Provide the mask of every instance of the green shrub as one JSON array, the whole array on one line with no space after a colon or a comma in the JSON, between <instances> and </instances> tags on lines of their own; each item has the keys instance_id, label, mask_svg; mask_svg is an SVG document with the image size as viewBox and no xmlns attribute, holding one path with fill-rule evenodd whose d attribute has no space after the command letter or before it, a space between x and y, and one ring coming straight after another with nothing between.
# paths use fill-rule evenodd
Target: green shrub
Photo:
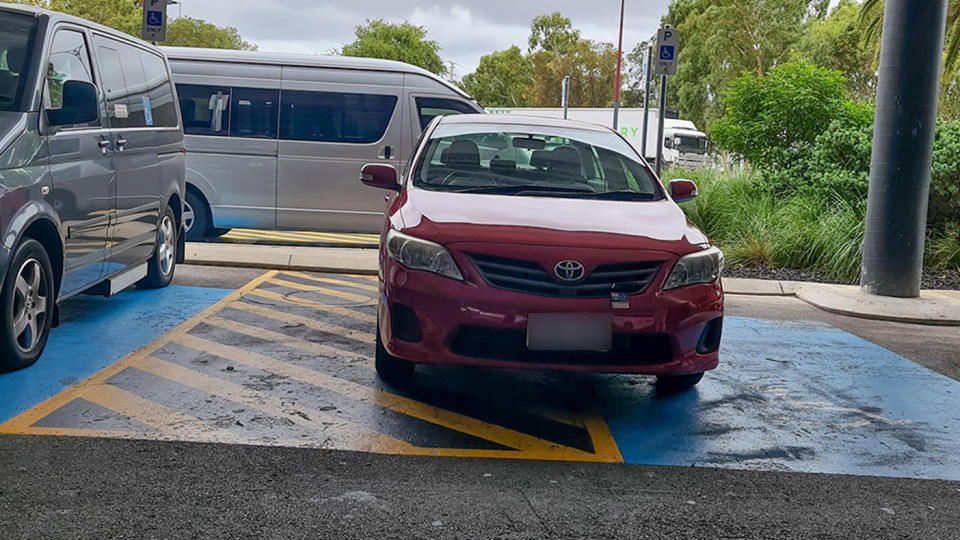
<instances>
[{"instance_id":1,"label":"green shrub","mask_svg":"<svg viewBox=\"0 0 960 540\"><path fill-rule=\"evenodd\" d=\"M960 223L960 121L947 122L939 121L937 127L933 149L933 161L931 187L931 202L929 212L929 221L934 225L947 222Z\"/></svg>"}]
</instances>

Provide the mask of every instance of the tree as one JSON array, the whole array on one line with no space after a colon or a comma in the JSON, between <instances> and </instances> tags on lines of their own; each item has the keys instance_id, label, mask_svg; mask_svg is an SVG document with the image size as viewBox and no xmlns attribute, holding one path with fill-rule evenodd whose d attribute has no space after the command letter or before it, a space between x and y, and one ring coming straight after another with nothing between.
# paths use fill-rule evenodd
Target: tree
<instances>
[{"instance_id":1,"label":"tree","mask_svg":"<svg viewBox=\"0 0 960 540\"><path fill-rule=\"evenodd\" d=\"M211 48L245 50L256 50L257 46L243 40L238 31L232 27L220 27L202 20L182 16L169 22L166 33L166 40L163 44L169 46L200 47Z\"/></svg>"},{"instance_id":2,"label":"tree","mask_svg":"<svg viewBox=\"0 0 960 540\"><path fill-rule=\"evenodd\" d=\"M945 73L952 73L960 61L960 0L948 0L947 31L948 38L945 48L944 69ZM860 19L863 24L866 37L870 40L879 40L883 24L883 14L884 0L864 0L860 13Z\"/></svg>"},{"instance_id":3,"label":"tree","mask_svg":"<svg viewBox=\"0 0 960 540\"><path fill-rule=\"evenodd\" d=\"M745 71L761 76L773 66L788 61L791 49L800 37L804 21L812 12L816 15L823 2L815 0L673 0L663 21L678 29L681 37L677 75L670 80L672 88L668 87L668 102L679 109L682 115L700 125L707 126L722 115L723 97L729 84ZM676 101L671 98L672 91L676 91Z\"/></svg>"},{"instance_id":4,"label":"tree","mask_svg":"<svg viewBox=\"0 0 960 540\"><path fill-rule=\"evenodd\" d=\"M436 41L426 40L426 30L422 27L405 22L401 24L392 24L381 20L367 20L367 24L356 28L354 41L346 45L338 52L345 56L379 58L399 61L418 66L435 74L444 75L448 73L448 68L440 56L440 46Z\"/></svg>"},{"instance_id":5,"label":"tree","mask_svg":"<svg viewBox=\"0 0 960 540\"><path fill-rule=\"evenodd\" d=\"M486 107L526 107L530 102L529 88L534 84L533 66L529 58L525 57L517 45L503 51L497 51L481 57L477 70L463 78L460 84L462 88L482 105Z\"/></svg>"},{"instance_id":6,"label":"tree","mask_svg":"<svg viewBox=\"0 0 960 540\"><path fill-rule=\"evenodd\" d=\"M725 114L710 130L711 136L719 147L742 156L757 166L769 166L777 164L778 158L805 144L810 145L835 120L849 114L850 100L842 72L823 69L808 62L796 62L777 66L762 76L745 73L733 82L724 100Z\"/></svg>"},{"instance_id":7,"label":"tree","mask_svg":"<svg viewBox=\"0 0 960 540\"><path fill-rule=\"evenodd\" d=\"M616 58L616 49L610 44L581 39L574 44L567 46L567 53L559 54L543 50L530 55L533 67L534 83L531 89L532 105L540 107L556 107L561 105L562 81L565 76L570 76L570 90L568 98L570 107L610 107L613 103L613 90L615 82Z\"/></svg>"},{"instance_id":8,"label":"tree","mask_svg":"<svg viewBox=\"0 0 960 540\"><path fill-rule=\"evenodd\" d=\"M859 21L860 6L852 0L842 0L826 18L811 20L797 46L797 56L829 69L841 71L846 77L849 90L856 99L871 99L875 97L877 80L874 66L875 50L863 37Z\"/></svg>"},{"instance_id":9,"label":"tree","mask_svg":"<svg viewBox=\"0 0 960 540\"><path fill-rule=\"evenodd\" d=\"M531 23L531 34L528 40L529 52L534 53L540 51L556 54L565 54L571 51L581 40L581 35L579 31L573 28L571 20L558 12L536 16Z\"/></svg>"}]
</instances>

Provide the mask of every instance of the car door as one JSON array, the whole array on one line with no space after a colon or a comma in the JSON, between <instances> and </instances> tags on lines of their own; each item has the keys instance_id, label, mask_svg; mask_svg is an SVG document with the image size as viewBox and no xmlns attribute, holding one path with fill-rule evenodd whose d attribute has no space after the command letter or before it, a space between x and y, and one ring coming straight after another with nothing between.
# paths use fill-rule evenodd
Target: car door
<instances>
[{"instance_id":1,"label":"car door","mask_svg":"<svg viewBox=\"0 0 960 540\"><path fill-rule=\"evenodd\" d=\"M157 134L153 128L152 108L150 104L146 79L138 47L100 34L94 34L96 53L104 85L114 147L114 163L116 170L116 200L115 219L110 231L110 243L106 260L106 273L113 274L152 256L156 241L160 207L160 187Z\"/></svg>"},{"instance_id":2,"label":"car door","mask_svg":"<svg viewBox=\"0 0 960 540\"><path fill-rule=\"evenodd\" d=\"M362 185L358 180L360 168L366 163L382 163L399 167L402 154L401 139L403 113L402 89L403 75L399 73L309 68L283 67L277 185L277 226L283 228L331 230L378 233L383 221L383 195Z\"/></svg>"},{"instance_id":3,"label":"car door","mask_svg":"<svg viewBox=\"0 0 960 540\"><path fill-rule=\"evenodd\" d=\"M100 118L88 124L57 127L57 132L48 137L53 203L65 230L65 260L61 296L68 296L97 283L104 275L104 263L108 242L108 232L115 206L116 183L111 136L106 118L106 104L101 100ZM62 85L69 80L80 80L100 85L92 67L89 36L83 28L62 24L55 29L48 55L44 93L44 109L50 111L62 107Z\"/></svg>"}]
</instances>

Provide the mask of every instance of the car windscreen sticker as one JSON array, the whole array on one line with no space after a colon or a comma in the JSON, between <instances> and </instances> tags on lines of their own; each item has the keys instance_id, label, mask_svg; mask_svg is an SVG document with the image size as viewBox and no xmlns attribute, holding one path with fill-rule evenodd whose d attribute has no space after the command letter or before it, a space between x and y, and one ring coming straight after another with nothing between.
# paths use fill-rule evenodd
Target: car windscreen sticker
<instances>
[{"instance_id":1,"label":"car windscreen sticker","mask_svg":"<svg viewBox=\"0 0 960 540\"><path fill-rule=\"evenodd\" d=\"M145 119L145 124L148 126L152 126L153 124L152 110L150 100L148 96L142 96L142 101Z\"/></svg>"},{"instance_id":2,"label":"car windscreen sticker","mask_svg":"<svg viewBox=\"0 0 960 540\"><path fill-rule=\"evenodd\" d=\"M129 117L129 112L126 104L118 104L120 103L114 105L114 117L121 119L125 119Z\"/></svg>"}]
</instances>

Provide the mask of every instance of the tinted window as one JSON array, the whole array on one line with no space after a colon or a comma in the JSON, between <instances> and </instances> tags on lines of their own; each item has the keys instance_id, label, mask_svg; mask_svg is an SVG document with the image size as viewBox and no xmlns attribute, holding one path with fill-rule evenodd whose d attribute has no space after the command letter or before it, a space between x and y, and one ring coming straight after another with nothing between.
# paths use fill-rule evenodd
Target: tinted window
<instances>
[{"instance_id":1,"label":"tinted window","mask_svg":"<svg viewBox=\"0 0 960 540\"><path fill-rule=\"evenodd\" d=\"M430 122L434 118L438 116L475 113L478 112L475 108L464 102L456 100L436 98L415 98L421 125L421 129L425 129Z\"/></svg>"},{"instance_id":2,"label":"tinted window","mask_svg":"<svg viewBox=\"0 0 960 540\"><path fill-rule=\"evenodd\" d=\"M199 135L228 135L229 122L230 88L222 87L178 84L177 89L185 133Z\"/></svg>"},{"instance_id":3,"label":"tinted window","mask_svg":"<svg viewBox=\"0 0 960 540\"><path fill-rule=\"evenodd\" d=\"M123 75L128 95L128 102L129 118L127 124L123 127L144 127L148 125L145 113L146 105L142 98L147 97L146 80L140 58L139 49L123 44L118 44Z\"/></svg>"},{"instance_id":4,"label":"tinted window","mask_svg":"<svg viewBox=\"0 0 960 540\"><path fill-rule=\"evenodd\" d=\"M177 127L177 113L172 89L166 64L161 57L146 50L140 50L140 57L146 81L148 101L144 104L149 106L150 114L154 126L163 127Z\"/></svg>"},{"instance_id":5,"label":"tinted window","mask_svg":"<svg viewBox=\"0 0 960 540\"><path fill-rule=\"evenodd\" d=\"M33 52L37 23L34 17L26 16L4 12L0 12L0 111L8 111L21 110L25 107L25 84L30 68L27 64Z\"/></svg>"},{"instance_id":6,"label":"tinted window","mask_svg":"<svg viewBox=\"0 0 960 540\"><path fill-rule=\"evenodd\" d=\"M250 138L277 138L278 101L280 91L274 90L234 88L231 103L230 136Z\"/></svg>"},{"instance_id":7,"label":"tinted window","mask_svg":"<svg viewBox=\"0 0 960 540\"><path fill-rule=\"evenodd\" d=\"M85 39L82 33L71 30L61 30L56 33L52 45L46 72L47 83L46 102L45 107L49 110L60 110L63 105L63 85L68 81L74 80L94 83L90 59ZM95 121L87 125L98 125L100 121Z\"/></svg>"},{"instance_id":8,"label":"tinted window","mask_svg":"<svg viewBox=\"0 0 960 540\"><path fill-rule=\"evenodd\" d=\"M284 91L280 133L281 139L352 143L369 143L377 141L382 138L392 116L397 100L396 96L323 92Z\"/></svg>"},{"instance_id":9,"label":"tinted window","mask_svg":"<svg viewBox=\"0 0 960 540\"><path fill-rule=\"evenodd\" d=\"M112 126L119 127L129 127L129 113L127 95L119 52L115 49L101 44L98 48L98 58L102 80L102 89L106 95L108 110Z\"/></svg>"}]
</instances>

